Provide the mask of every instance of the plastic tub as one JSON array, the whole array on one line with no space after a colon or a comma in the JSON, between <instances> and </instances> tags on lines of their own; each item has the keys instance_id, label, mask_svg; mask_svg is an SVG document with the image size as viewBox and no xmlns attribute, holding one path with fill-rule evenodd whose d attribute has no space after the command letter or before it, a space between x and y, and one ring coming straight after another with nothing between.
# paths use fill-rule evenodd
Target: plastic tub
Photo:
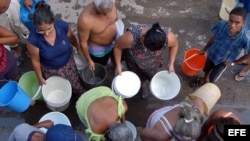
<instances>
[{"instance_id":1,"label":"plastic tub","mask_svg":"<svg viewBox=\"0 0 250 141\"><path fill-rule=\"evenodd\" d=\"M120 74L122 75L118 75L113 79L111 88L116 95L120 95L124 98L130 98L136 95L139 91L141 86L141 82L140 79L134 72L130 71L125 71Z\"/></svg>"},{"instance_id":2,"label":"plastic tub","mask_svg":"<svg viewBox=\"0 0 250 141\"><path fill-rule=\"evenodd\" d=\"M72 94L72 90L71 85L69 81L59 76L53 76L49 78L46 81L47 84L42 86L42 92L43 96L48 108L53 111L63 111L67 109L69 105Z\"/></svg>"},{"instance_id":3,"label":"plastic tub","mask_svg":"<svg viewBox=\"0 0 250 141\"><path fill-rule=\"evenodd\" d=\"M168 71L161 71L157 73L153 76L153 77L150 82L150 90L153 95L157 98L161 100L168 100L172 99L177 96L178 92L179 94L180 88L181 86L179 77L174 73L173 72L169 73Z\"/></svg>"},{"instance_id":4,"label":"plastic tub","mask_svg":"<svg viewBox=\"0 0 250 141\"><path fill-rule=\"evenodd\" d=\"M71 126L71 125L70 121L66 115L60 112L50 112L48 113L41 117L42 118L38 121L41 122L47 120L52 120L54 123L54 125L58 124L62 124ZM40 128L45 134L47 131L47 129L45 128Z\"/></svg>"},{"instance_id":5,"label":"plastic tub","mask_svg":"<svg viewBox=\"0 0 250 141\"><path fill-rule=\"evenodd\" d=\"M84 69L80 71L81 77L81 78L83 81L85 85L86 89L90 89L98 86L102 86L104 81L106 80L107 74L106 68L102 65L97 63L95 63L95 69L96 70L92 71L88 68L88 66L84 68Z\"/></svg>"},{"instance_id":6,"label":"plastic tub","mask_svg":"<svg viewBox=\"0 0 250 141\"><path fill-rule=\"evenodd\" d=\"M0 90L0 106L9 108L10 109L19 113L26 111L28 109L31 102L31 100L27 93L20 87L16 81L10 81L5 84L5 86L4 84Z\"/></svg>"},{"instance_id":7,"label":"plastic tub","mask_svg":"<svg viewBox=\"0 0 250 141\"><path fill-rule=\"evenodd\" d=\"M221 92L218 86L212 83L206 83L191 94L189 95L192 99L196 97L197 97L201 98L204 103L204 107L205 107L204 111L206 115L210 115L209 114L211 110L217 102L221 96Z\"/></svg>"},{"instance_id":8,"label":"plastic tub","mask_svg":"<svg viewBox=\"0 0 250 141\"><path fill-rule=\"evenodd\" d=\"M29 98L33 98L33 100L41 100L43 99L42 94L41 88L40 90L39 88L40 86L39 81L37 77L35 72L33 71L29 71L25 73L20 77L20 78L18 83L21 88L31 97ZM37 92L38 92L38 95L35 97L34 97Z\"/></svg>"},{"instance_id":9,"label":"plastic tub","mask_svg":"<svg viewBox=\"0 0 250 141\"><path fill-rule=\"evenodd\" d=\"M188 76L194 76L196 75L204 68L206 60L206 56L204 54L202 55L199 54L200 50L201 49L194 48L192 48L187 51L186 51L184 56L184 60L182 64L182 69L183 73L187 75Z\"/></svg>"}]
</instances>

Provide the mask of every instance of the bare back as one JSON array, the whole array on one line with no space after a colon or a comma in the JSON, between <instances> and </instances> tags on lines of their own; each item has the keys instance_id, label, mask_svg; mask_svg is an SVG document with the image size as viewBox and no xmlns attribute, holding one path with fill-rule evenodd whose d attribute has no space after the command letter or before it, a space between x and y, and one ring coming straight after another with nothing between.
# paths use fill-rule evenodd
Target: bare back
<instances>
[{"instance_id":1,"label":"bare back","mask_svg":"<svg viewBox=\"0 0 250 141\"><path fill-rule=\"evenodd\" d=\"M108 13L106 15L98 13L93 3L91 3L84 9L79 17L78 22L78 32L81 39L81 40L85 41L85 40L92 44L93 45L110 45L115 38L116 34L116 26L115 22L116 22L118 17L116 5L114 4Z\"/></svg>"},{"instance_id":2,"label":"bare back","mask_svg":"<svg viewBox=\"0 0 250 141\"><path fill-rule=\"evenodd\" d=\"M98 134L103 134L112 124L117 123L117 122L119 118L118 113L118 105L117 100L111 97L102 97L93 102L89 107L87 113L89 121L89 123L91 126L92 131ZM126 106L127 105L124 105L125 109L127 109Z\"/></svg>"}]
</instances>

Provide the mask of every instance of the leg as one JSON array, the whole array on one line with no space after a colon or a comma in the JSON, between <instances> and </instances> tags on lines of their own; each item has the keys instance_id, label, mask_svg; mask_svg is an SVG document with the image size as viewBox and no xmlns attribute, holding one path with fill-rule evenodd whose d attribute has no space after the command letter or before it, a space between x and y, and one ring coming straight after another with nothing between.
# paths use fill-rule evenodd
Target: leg
<instances>
[{"instance_id":1,"label":"leg","mask_svg":"<svg viewBox=\"0 0 250 141\"><path fill-rule=\"evenodd\" d=\"M199 77L194 78L196 79L191 80L190 85L191 88L195 88L200 86L206 83L206 82L210 82L209 81L210 72L214 66L213 62L209 59L207 57L207 60L205 64L205 66L203 70L205 74L204 77L199 78Z\"/></svg>"},{"instance_id":2,"label":"leg","mask_svg":"<svg viewBox=\"0 0 250 141\"><path fill-rule=\"evenodd\" d=\"M212 71L211 72L209 76L210 83L211 82L213 83L217 81L226 69L227 68L225 64L224 65L224 61L223 63L216 65Z\"/></svg>"},{"instance_id":3,"label":"leg","mask_svg":"<svg viewBox=\"0 0 250 141\"><path fill-rule=\"evenodd\" d=\"M23 60L21 52L22 52L22 49L20 45L16 45L18 46L12 47L13 52L14 50L15 57L17 61L17 66L20 66Z\"/></svg>"},{"instance_id":4,"label":"leg","mask_svg":"<svg viewBox=\"0 0 250 141\"><path fill-rule=\"evenodd\" d=\"M247 74L248 76L248 74L250 70L250 64L249 64L241 70L241 72L236 75L235 78L236 81L240 81L244 79Z\"/></svg>"},{"instance_id":5,"label":"leg","mask_svg":"<svg viewBox=\"0 0 250 141\"><path fill-rule=\"evenodd\" d=\"M149 92L150 94L149 89L149 81L148 80L144 80L142 81L141 92L141 98L143 99L147 99L149 96Z\"/></svg>"}]
</instances>

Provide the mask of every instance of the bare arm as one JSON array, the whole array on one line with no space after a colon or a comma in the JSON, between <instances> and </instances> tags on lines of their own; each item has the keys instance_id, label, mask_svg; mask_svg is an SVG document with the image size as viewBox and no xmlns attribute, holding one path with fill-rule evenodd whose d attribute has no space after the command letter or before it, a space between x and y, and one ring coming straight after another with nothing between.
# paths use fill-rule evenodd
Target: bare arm
<instances>
[{"instance_id":1,"label":"bare arm","mask_svg":"<svg viewBox=\"0 0 250 141\"><path fill-rule=\"evenodd\" d=\"M213 44L215 37L216 36L212 36L202 50L204 52L206 52L209 47Z\"/></svg>"},{"instance_id":2,"label":"bare arm","mask_svg":"<svg viewBox=\"0 0 250 141\"><path fill-rule=\"evenodd\" d=\"M46 84L46 82L42 75L41 65L40 61L39 48L35 47L35 46L28 42L27 43L27 48L30 54L32 63L34 70L35 71L40 83L40 85Z\"/></svg>"},{"instance_id":3,"label":"bare arm","mask_svg":"<svg viewBox=\"0 0 250 141\"><path fill-rule=\"evenodd\" d=\"M85 57L88 63L88 65L90 69L90 70L94 70L95 69L94 67L94 63L90 56L88 46L87 44L91 30L91 25L90 25L84 21L84 18L83 20L81 15L78 20L78 39L79 37L80 46L81 50Z\"/></svg>"},{"instance_id":4,"label":"bare arm","mask_svg":"<svg viewBox=\"0 0 250 141\"><path fill-rule=\"evenodd\" d=\"M46 120L41 122L40 122L34 125L35 127L39 128L44 127L48 129L49 128L54 125L54 122L50 120Z\"/></svg>"},{"instance_id":5,"label":"bare arm","mask_svg":"<svg viewBox=\"0 0 250 141\"><path fill-rule=\"evenodd\" d=\"M69 39L71 44L75 47L76 47L77 50L80 54L82 52L79 44L76 38L71 29L70 25L69 24L68 34L67 35Z\"/></svg>"},{"instance_id":6,"label":"bare arm","mask_svg":"<svg viewBox=\"0 0 250 141\"><path fill-rule=\"evenodd\" d=\"M175 71L174 66L175 59L178 51L178 42L176 36L171 32L169 32L167 36L168 36L168 40L169 54L169 70L170 72L174 72Z\"/></svg>"},{"instance_id":7,"label":"bare arm","mask_svg":"<svg viewBox=\"0 0 250 141\"><path fill-rule=\"evenodd\" d=\"M145 128L140 131L140 135L143 141L160 141L164 140L162 141L167 141L166 139L162 139L162 135L160 134L159 133L157 130L150 128Z\"/></svg>"},{"instance_id":8,"label":"bare arm","mask_svg":"<svg viewBox=\"0 0 250 141\"><path fill-rule=\"evenodd\" d=\"M116 69L115 74L117 75L121 73L122 72L121 63L122 54L122 50L126 48L131 48L132 46L133 41L133 37L130 31L128 31L126 32L116 40L114 50L114 58L116 66Z\"/></svg>"},{"instance_id":9,"label":"bare arm","mask_svg":"<svg viewBox=\"0 0 250 141\"><path fill-rule=\"evenodd\" d=\"M0 26L0 44L7 45L11 45L16 44L20 41L19 40L18 36L14 33L7 29L2 26Z\"/></svg>"}]
</instances>

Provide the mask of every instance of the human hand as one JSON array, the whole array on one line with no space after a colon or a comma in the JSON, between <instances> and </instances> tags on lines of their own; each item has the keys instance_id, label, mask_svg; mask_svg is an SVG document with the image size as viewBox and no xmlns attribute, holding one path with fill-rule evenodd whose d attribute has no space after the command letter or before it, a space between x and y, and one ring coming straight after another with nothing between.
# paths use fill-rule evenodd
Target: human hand
<instances>
[{"instance_id":1,"label":"human hand","mask_svg":"<svg viewBox=\"0 0 250 141\"><path fill-rule=\"evenodd\" d=\"M46 85L46 80L44 78L40 78L39 81L40 85Z\"/></svg>"},{"instance_id":2,"label":"human hand","mask_svg":"<svg viewBox=\"0 0 250 141\"><path fill-rule=\"evenodd\" d=\"M173 65L169 65L169 73L173 72L174 73L175 72L174 67Z\"/></svg>"},{"instance_id":3,"label":"human hand","mask_svg":"<svg viewBox=\"0 0 250 141\"><path fill-rule=\"evenodd\" d=\"M43 121L38 123L34 125L35 127L39 128L43 127L48 129L49 128L53 126L54 124L55 123L51 120L45 120Z\"/></svg>"},{"instance_id":4,"label":"human hand","mask_svg":"<svg viewBox=\"0 0 250 141\"><path fill-rule=\"evenodd\" d=\"M27 9L31 10L32 4L33 4L33 0L24 0L24 4Z\"/></svg>"},{"instance_id":5,"label":"human hand","mask_svg":"<svg viewBox=\"0 0 250 141\"><path fill-rule=\"evenodd\" d=\"M227 66L234 66L236 64L233 62L225 62L224 64Z\"/></svg>"},{"instance_id":6,"label":"human hand","mask_svg":"<svg viewBox=\"0 0 250 141\"><path fill-rule=\"evenodd\" d=\"M122 67L119 65L117 65L115 71L115 75L120 75L122 72Z\"/></svg>"},{"instance_id":7,"label":"human hand","mask_svg":"<svg viewBox=\"0 0 250 141\"><path fill-rule=\"evenodd\" d=\"M88 62L88 66L91 71L94 71L95 69L95 63L91 60L89 61Z\"/></svg>"},{"instance_id":8,"label":"human hand","mask_svg":"<svg viewBox=\"0 0 250 141\"><path fill-rule=\"evenodd\" d=\"M206 52L203 48L201 51L200 49L199 55L202 55L206 53Z\"/></svg>"}]
</instances>

